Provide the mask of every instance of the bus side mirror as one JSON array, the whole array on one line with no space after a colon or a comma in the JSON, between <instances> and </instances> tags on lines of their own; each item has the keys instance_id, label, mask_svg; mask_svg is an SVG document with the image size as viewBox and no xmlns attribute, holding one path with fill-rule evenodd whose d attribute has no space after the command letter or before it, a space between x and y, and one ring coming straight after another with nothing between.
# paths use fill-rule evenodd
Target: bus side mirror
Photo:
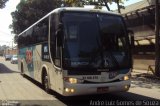
<instances>
[{"instance_id":1,"label":"bus side mirror","mask_svg":"<svg viewBox=\"0 0 160 106\"><path fill-rule=\"evenodd\" d=\"M134 48L134 32L131 30L126 31L128 32L129 40L131 47L132 48Z\"/></svg>"}]
</instances>

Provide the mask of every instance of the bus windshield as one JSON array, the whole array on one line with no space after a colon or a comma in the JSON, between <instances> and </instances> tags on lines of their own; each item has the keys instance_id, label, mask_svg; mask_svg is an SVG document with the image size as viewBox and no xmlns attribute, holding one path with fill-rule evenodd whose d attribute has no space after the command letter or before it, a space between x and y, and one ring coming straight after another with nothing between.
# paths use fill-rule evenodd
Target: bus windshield
<instances>
[{"instance_id":1,"label":"bus windshield","mask_svg":"<svg viewBox=\"0 0 160 106\"><path fill-rule=\"evenodd\" d=\"M64 40L63 59L63 63L65 67L76 68L88 67L93 68L120 68L129 67L129 55L128 51L129 49L129 44L126 32L122 18L120 16L107 14L97 13L89 13L65 12L63 15L62 20L64 27Z\"/></svg>"}]
</instances>

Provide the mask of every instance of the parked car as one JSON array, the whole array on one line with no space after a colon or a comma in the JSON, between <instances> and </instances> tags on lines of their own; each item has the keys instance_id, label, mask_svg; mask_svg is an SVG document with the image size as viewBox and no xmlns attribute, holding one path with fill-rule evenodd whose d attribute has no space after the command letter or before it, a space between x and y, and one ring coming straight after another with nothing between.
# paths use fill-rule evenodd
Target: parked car
<instances>
[{"instance_id":1,"label":"parked car","mask_svg":"<svg viewBox=\"0 0 160 106\"><path fill-rule=\"evenodd\" d=\"M6 60L11 60L12 56L13 55L5 55L5 60L8 61Z\"/></svg>"},{"instance_id":2,"label":"parked car","mask_svg":"<svg viewBox=\"0 0 160 106\"><path fill-rule=\"evenodd\" d=\"M18 59L17 55L13 55L11 59L11 63L13 64L17 63L16 64L18 63Z\"/></svg>"}]
</instances>

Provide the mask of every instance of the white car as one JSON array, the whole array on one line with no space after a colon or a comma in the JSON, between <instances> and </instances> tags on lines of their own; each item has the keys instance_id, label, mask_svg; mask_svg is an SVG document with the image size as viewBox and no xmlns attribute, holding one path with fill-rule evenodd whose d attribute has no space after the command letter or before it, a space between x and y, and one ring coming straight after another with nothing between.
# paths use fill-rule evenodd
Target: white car
<instances>
[{"instance_id":1,"label":"white car","mask_svg":"<svg viewBox=\"0 0 160 106\"><path fill-rule=\"evenodd\" d=\"M18 59L17 55L13 55L11 59L11 63L13 64L16 63L17 64L18 63Z\"/></svg>"}]
</instances>

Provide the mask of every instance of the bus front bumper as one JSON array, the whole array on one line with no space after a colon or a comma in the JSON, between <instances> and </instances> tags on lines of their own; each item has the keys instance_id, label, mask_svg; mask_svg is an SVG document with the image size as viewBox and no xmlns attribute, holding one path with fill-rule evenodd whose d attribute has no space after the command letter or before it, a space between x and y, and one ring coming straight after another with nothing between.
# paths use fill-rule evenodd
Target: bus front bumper
<instances>
[{"instance_id":1,"label":"bus front bumper","mask_svg":"<svg viewBox=\"0 0 160 106\"><path fill-rule=\"evenodd\" d=\"M75 84L65 83L64 91L62 95L67 96L85 95L92 94L100 94L113 92L128 91L130 87L131 81L132 80L125 80L127 81L122 81L109 83L105 83L91 84Z\"/></svg>"}]
</instances>

